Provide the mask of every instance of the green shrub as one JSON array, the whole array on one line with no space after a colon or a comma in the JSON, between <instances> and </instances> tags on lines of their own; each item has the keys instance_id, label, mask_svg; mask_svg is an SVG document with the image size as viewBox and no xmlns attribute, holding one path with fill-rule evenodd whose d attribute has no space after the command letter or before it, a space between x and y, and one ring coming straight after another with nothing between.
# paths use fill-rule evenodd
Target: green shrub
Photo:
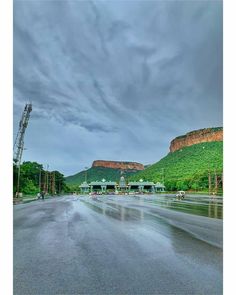
<instances>
[{"instance_id":1,"label":"green shrub","mask_svg":"<svg viewBox=\"0 0 236 295\"><path fill-rule=\"evenodd\" d=\"M39 192L39 188L35 186L32 180L28 179L26 180L25 181L24 186L22 190L23 194L30 195L34 195L38 193Z\"/></svg>"}]
</instances>

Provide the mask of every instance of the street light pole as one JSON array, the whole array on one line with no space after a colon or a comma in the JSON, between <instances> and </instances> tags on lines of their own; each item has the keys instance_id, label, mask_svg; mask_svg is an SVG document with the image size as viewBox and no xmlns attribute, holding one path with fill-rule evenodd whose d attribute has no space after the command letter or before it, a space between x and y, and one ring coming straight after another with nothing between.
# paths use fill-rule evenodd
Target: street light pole
<instances>
[{"instance_id":1,"label":"street light pole","mask_svg":"<svg viewBox=\"0 0 236 295\"><path fill-rule=\"evenodd\" d=\"M165 179L164 172L164 168L162 168L162 183L164 186Z\"/></svg>"},{"instance_id":2,"label":"street light pole","mask_svg":"<svg viewBox=\"0 0 236 295\"><path fill-rule=\"evenodd\" d=\"M85 169L85 181L87 184L87 171L88 167L83 168Z\"/></svg>"},{"instance_id":3,"label":"street light pole","mask_svg":"<svg viewBox=\"0 0 236 295\"><path fill-rule=\"evenodd\" d=\"M208 170L208 186L209 196L211 193L211 172L212 171Z\"/></svg>"}]
</instances>

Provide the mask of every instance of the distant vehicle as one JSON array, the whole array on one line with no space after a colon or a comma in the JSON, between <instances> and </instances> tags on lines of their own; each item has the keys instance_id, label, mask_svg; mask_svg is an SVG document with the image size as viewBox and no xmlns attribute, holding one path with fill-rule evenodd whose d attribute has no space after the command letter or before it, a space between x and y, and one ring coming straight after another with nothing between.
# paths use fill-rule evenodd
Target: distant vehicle
<instances>
[{"instance_id":1,"label":"distant vehicle","mask_svg":"<svg viewBox=\"0 0 236 295\"><path fill-rule=\"evenodd\" d=\"M177 198L180 199L184 199L185 195L185 191L178 191L176 195Z\"/></svg>"}]
</instances>

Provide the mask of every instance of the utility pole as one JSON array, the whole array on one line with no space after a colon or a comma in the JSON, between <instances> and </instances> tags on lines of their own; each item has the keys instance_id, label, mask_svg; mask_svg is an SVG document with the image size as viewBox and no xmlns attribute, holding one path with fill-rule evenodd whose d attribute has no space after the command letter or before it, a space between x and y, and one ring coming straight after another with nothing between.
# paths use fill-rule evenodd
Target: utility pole
<instances>
[{"instance_id":1,"label":"utility pole","mask_svg":"<svg viewBox=\"0 0 236 295\"><path fill-rule=\"evenodd\" d=\"M164 185L165 180L164 169L165 168L160 169L162 170L162 184Z\"/></svg>"},{"instance_id":2,"label":"utility pole","mask_svg":"<svg viewBox=\"0 0 236 295\"><path fill-rule=\"evenodd\" d=\"M17 180L17 184L16 195L17 199L19 197L20 189L20 164L18 167Z\"/></svg>"},{"instance_id":3,"label":"utility pole","mask_svg":"<svg viewBox=\"0 0 236 295\"><path fill-rule=\"evenodd\" d=\"M217 195L218 189L218 179L216 171L216 168L214 172L215 176L215 192Z\"/></svg>"},{"instance_id":4,"label":"utility pole","mask_svg":"<svg viewBox=\"0 0 236 295\"><path fill-rule=\"evenodd\" d=\"M47 165L46 168L47 166L46 171L46 193L48 193L49 182L48 173L49 166L47 163Z\"/></svg>"},{"instance_id":5,"label":"utility pole","mask_svg":"<svg viewBox=\"0 0 236 295\"><path fill-rule=\"evenodd\" d=\"M20 189L20 168L22 156L24 148L24 138L26 129L28 125L29 120L31 111L32 111L32 104L30 103L31 104L26 104L23 112L22 115L19 125L18 133L17 134L14 145L14 159L13 159L18 169L17 178L17 182L16 197L19 197Z\"/></svg>"},{"instance_id":6,"label":"utility pole","mask_svg":"<svg viewBox=\"0 0 236 295\"><path fill-rule=\"evenodd\" d=\"M56 194L55 193L55 172L52 172L52 181L51 185L52 195Z\"/></svg>"},{"instance_id":7,"label":"utility pole","mask_svg":"<svg viewBox=\"0 0 236 295\"><path fill-rule=\"evenodd\" d=\"M51 194L52 192L52 173L50 172L48 172L48 180L49 178L48 185L48 193Z\"/></svg>"},{"instance_id":8,"label":"utility pole","mask_svg":"<svg viewBox=\"0 0 236 295\"><path fill-rule=\"evenodd\" d=\"M45 195L47 192L47 171L45 171Z\"/></svg>"},{"instance_id":9,"label":"utility pole","mask_svg":"<svg viewBox=\"0 0 236 295\"><path fill-rule=\"evenodd\" d=\"M209 192L209 196L211 193L211 173L209 169L208 174L208 182Z\"/></svg>"},{"instance_id":10,"label":"utility pole","mask_svg":"<svg viewBox=\"0 0 236 295\"><path fill-rule=\"evenodd\" d=\"M46 171L44 171L44 175L43 180L44 180L43 185L43 190L45 194L46 190Z\"/></svg>"},{"instance_id":11,"label":"utility pole","mask_svg":"<svg viewBox=\"0 0 236 295\"><path fill-rule=\"evenodd\" d=\"M59 190L59 195L61 192L61 182L59 180L58 186Z\"/></svg>"},{"instance_id":12,"label":"utility pole","mask_svg":"<svg viewBox=\"0 0 236 295\"><path fill-rule=\"evenodd\" d=\"M40 168L39 175L39 193L41 190L41 170Z\"/></svg>"},{"instance_id":13,"label":"utility pole","mask_svg":"<svg viewBox=\"0 0 236 295\"><path fill-rule=\"evenodd\" d=\"M49 174L50 178L49 176L50 182L49 180L50 185L49 192L52 194L50 195L54 195L55 193L55 172L49 172Z\"/></svg>"},{"instance_id":14,"label":"utility pole","mask_svg":"<svg viewBox=\"0 0 236 295\"><path fill-rule=\"evenodd\" d=\"M222 193L223 191L223 171L222 173Z\"/></svg>"},{"instance_id":15,"label":"utility pole","mask_svg":"<svg viewBox=\"0 0 236 295\"><path fill-rule=\"evenodd\" d=\"M87 171L88 167L83 168L85 169L85 181L87 184Z\"/></svg>"}]
</instances>

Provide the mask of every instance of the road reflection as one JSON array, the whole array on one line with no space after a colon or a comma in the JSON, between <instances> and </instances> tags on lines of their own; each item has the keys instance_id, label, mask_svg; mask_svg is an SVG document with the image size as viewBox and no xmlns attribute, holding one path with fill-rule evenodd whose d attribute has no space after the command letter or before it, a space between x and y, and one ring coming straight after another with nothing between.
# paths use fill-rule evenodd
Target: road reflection
<instances>
[{"instance_id":1,"label":"road reflection","mask_svg":"<svg viewBox=\"0 0 236 295\"><path fill-rule=\"evenodd\" d=\"M189 196L182 200L177 200L174 196L166 195L152 195L150 196L127 196L111 198L110 196L101 196L92 198L88 197L82 198L81 201L85 202L89 206L95 210L105 215L113 217L122 221L142 219L144 218L144 212L141 208L146 204L153 205L159 207L191 214L209 217L212 218L223 219L223 202L221 197L197 196ZM132 201L139 205L139 210L134 209L126 208L125 203L132 206Z\"/></svg>"},{"instance_id":2,"label":"road reflection","mask_svg":"<svg viewBox=\"0 0 236 295\"><path fill-rule=\"evenodd\" d=\"M161 207L192 214L209 217L214 218L223 219L223 201L222 197L197 196L188 196L183 200L178 200L172 195L163 196L150 196L146 197L142 196L140 198L144 199L146 202L154 204Z\"/></svg>"}]
</instances>

